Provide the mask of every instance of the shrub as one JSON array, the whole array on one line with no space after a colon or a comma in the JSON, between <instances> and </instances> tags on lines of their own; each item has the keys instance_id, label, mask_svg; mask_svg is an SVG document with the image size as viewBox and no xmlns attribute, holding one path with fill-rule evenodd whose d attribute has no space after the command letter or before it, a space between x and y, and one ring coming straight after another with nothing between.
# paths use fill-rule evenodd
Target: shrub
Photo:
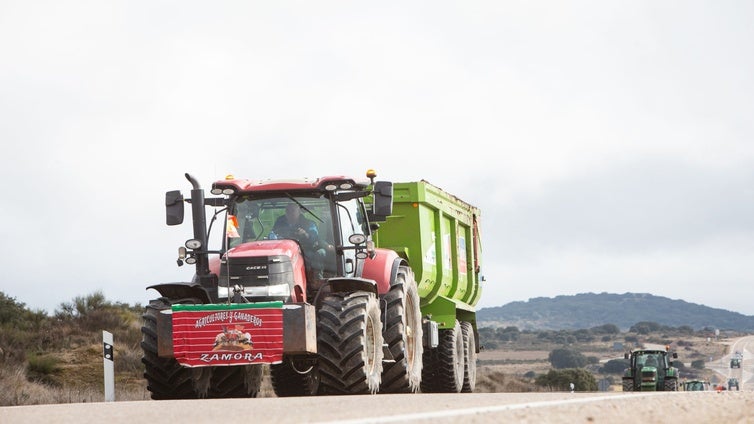
<instances>
[{"instance_id":1,"label":"shrub","mask_svg":"<svg viewBox=\"0 0 754 424\"><path fill-rule=\"evenodd\" d=\"M570 390L570 384L573 383L576 391L596 391L598 388L597 383L593 375L586 370L581 368L577 369L571 368L572 369L551 370L546 374L541 375L535 379L535 384L553 390L566 391Z\"/></svg>"},{"instance_id":2,"label":"shrub","mask_svg":"<svg viewBox=\"0 0 754 424\"><path fill-rule=\"evenodd\" d=\"M629 361L625 359L613 359L606 362L604 366L599 370L600 373L609 374L623 374L624 370L629 367Z\"/></svg>"},{"instance_id":3,"label":"shrub","mask_svg":"<svg viewBox=\"0 0 754 424\"><path fill-rule=\"evenodd\" d=\"M31 354L27 358L27 375L30 380L51 384L55 383L54 377L61 369L59 364L59 360L52 356Z\"/></svg>"},{"instance_id":4,"label":"shrub","mask_svg":"<svg viewBox=\"0 0 754 424\"><path fill-rule=\"evenodd\" d=\"M558 369L571 368L582 368L588 363L587 358L579 352L570 349L560 348L550 352L548 358L553 367Z\"/></svg>"}]
</instances>

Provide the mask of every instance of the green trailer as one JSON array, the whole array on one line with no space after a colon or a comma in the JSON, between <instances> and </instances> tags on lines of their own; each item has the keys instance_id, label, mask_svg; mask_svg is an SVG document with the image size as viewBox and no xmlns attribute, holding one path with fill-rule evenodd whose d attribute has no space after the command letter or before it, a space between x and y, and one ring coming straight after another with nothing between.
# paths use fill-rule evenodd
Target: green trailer
<instances>
[{"instance_id":1,"label":"green trailer","mask_svg":"<svg viewBox=\"0 0 754 424\"><path fill-rule=\"evenodd\" d=\"M451 364L444 363L449 356L443 352L461 346L467 353L463 355L450 352L451 358L466 357L463 391L472 391L475 384L476 355L479 350L475 307L481 296L481 269L480 210L440 188L424 180L416 182L398 182L393 185L393 212L380 226L374 237L376 246L394 251L410 265L417 283L425 337L424 368L422 378L422 391L442 391L442 384L434 383L443 379L436 376L447 371Z\"/></svg>"}]
</instances>

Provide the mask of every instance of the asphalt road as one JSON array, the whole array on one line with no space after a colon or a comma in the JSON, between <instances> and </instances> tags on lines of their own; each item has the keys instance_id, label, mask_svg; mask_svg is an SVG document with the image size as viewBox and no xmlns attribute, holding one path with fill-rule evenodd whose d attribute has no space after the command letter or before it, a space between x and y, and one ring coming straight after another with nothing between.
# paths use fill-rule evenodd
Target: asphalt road
<instances>
[{"instance_id":1,"label":"asphalt road","mask_svg":"<svg viewBox=\"0 0 754 424\"><path fill-rule=\"evenodd\" d=\"M632 423L705 422L745 423L754 422L754 391L707 392L603 393L494 393L472 394L419 394L240 399L116 402L0 407L0 423L58 423L62 424L83 423L147 423L170 422L211 423L319 423L342 424L369 423L494 423L506 422L529 423Z\"/></svg>"},{"instance_id":2,"label":"asphalt road","mask_svg":"<svg viewBox=\"0 0 754 424\"><path fill-rule=\"evenodd\" d=\"M736 339L731 342L728 354L717 360L705 364L706 367L714 370L720 377L724 385L730 377L738 378L740 390L754 390L754 336L747 336ZM742 355L741 368L730 368L730 361L734 353L739 351Z\"/></svg>"}]
</instances>

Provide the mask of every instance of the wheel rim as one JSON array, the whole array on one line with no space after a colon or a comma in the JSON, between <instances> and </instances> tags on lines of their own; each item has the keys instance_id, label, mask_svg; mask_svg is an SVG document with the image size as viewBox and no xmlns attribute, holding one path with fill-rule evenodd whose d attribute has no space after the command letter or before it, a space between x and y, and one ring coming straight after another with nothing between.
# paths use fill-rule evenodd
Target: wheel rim
<instances>
[{"instance_id":1,"label":"wheel rim","mask_svg":"<svg viewBox=\"0 0 754 424\"><path fill-rule=\"evenodd\" d=\"M415 344L414 335L415 312L416 310L412 296L408 296L406 304L406 331L405 331L407 339L406 344L406 349L407 359L409 367L413 367L415 359L415 352L416 348Z\"/></svg>"},{"instance_id":2,"label":"wheel rim","mask_svg":"<svg viewBox=\"0 0 754 424\"><path fill-rule=\"evenodd\" d=\"M366 364L369 374L373 373L376 366L376 362L377 336L374 330L374 324L371 316L367 315L366 327L365 329L366 335L365 339L366 343L366 354L367 352Z\"/></svg>"}]
</instances>

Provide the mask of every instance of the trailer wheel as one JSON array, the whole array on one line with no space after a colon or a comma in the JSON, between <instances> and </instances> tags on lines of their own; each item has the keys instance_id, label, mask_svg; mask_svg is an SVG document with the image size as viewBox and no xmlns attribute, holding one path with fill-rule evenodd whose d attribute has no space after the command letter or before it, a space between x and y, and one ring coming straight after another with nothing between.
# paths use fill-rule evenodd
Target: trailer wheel
<instances>
[{"instance_id":1,"label":"trailer wheel","mask_svg":"<svg viewBox=\"0 0 754 424\"><path fill-rule=\"evenodd\" d=\"M473 327L471 323L467 322L461 322L461 326L463 339L464 353L464 375L463 384L461 392L466 393L470 393L474 391L476 383L476 362L477 358L476 347L476 341Z\"/></svg>"},{"instance_id":2,"label":"trailer wheel","mask_svg":"<svg viewBox=\"0 0 754 424\"><path fill-rule=\"evenodd\" d=\"M331 293L324 298L317 314L317 329L320 383L319 394L375 394L379 389L381 378L383 353L382 349L383 341L379 304L375 293L357 291L352 293Z\"/></svg>"},{"instance_id":3,"label":"trailer wheel","mask_svg":"<svg viewBox=\"0 0 754 424\"><path fill-rule=\"evenodd\" d=\"M211 373L210 383L207 394L207 398L256 398L260 390L263 376L264 365L260 364L254 364L252 365L228 366L222 366L210 367Z\"/></svg>"},{"instance_id":4,"label":"trailer wheel","mask_svg":"<svg viewBox=\"0 0 754 424\"><path fill-rule=\"evenodd\" d=\"M623 379L622 384L623 388L623 392L629 392L634 391L634 383L632 379Z\"/></svg>"},{"instance_id":5,"label":"trailer wheel","mask_svg":"<svg viewBox=\"0 0 754 424\"><path fill-rule=\"evenodd\" d=\"M276 396L280 397L301 396L311 396L317 394L319 382L319 375L317 370L313 361L309 360L299 360L292 358L284 358L282 363L270 365L270 371L271 383Z\"/></svg>"},{"instance_id":6,"label":"trailer wheel","mask_svg":"<svg viewBox=\"0 0 754 424\"><path fill-rule=\"evenodd\" d=\"M417 285L411 268L404 266L400 266L395 279L390 289L382 298L385 310L385 316L383 322L384 329L383 333L385 341L395 361L383 363L382 383L380 389L380 393L407 393L419 391L421 382L422 358L423 353L421 311Z\"/></svg>"},{"instance_id":7,"label":"trailer wheel","mask_svg":"<svg viewBox=\"0 0 754 424\"><path fill-rule=\"evenodd\" d=\"M462 332L460 324L457 320L453 329L440 330L438 347L425 352L421 388L422 392L429 393L457 393L461 392L464 380L464 349Z\"/></svg>"},{"instance_id":8,"label":"trailer wheel","mask_svg":"<svg viewBox=\"0 0 754 424\"><path fill-rule=\"evenodd\" d=\"M678 391L678 383L677 379L673 378L666 378L664 382L664 391Z\"/></svg>"},{"instance_id":9,"label":"trailer wheel","mask_svg":"<svg viewBox=\"0 0 754 424\"><path fill-rule=\"evenodd\" d=\"M170 309L170 303L164 299L157 299L150 302L142 316L143 320L143 325L141 329L142 337L141 347L143 351L142 362L145 366L144 376L147 381L147 388L151 394L151 398L156 400L173 399L190 399L197 398L193 385L192 370L182 366L173 358L162 358L158 357L157 336L157 317L161 310Z\"/></svg>"}]
</instances>

